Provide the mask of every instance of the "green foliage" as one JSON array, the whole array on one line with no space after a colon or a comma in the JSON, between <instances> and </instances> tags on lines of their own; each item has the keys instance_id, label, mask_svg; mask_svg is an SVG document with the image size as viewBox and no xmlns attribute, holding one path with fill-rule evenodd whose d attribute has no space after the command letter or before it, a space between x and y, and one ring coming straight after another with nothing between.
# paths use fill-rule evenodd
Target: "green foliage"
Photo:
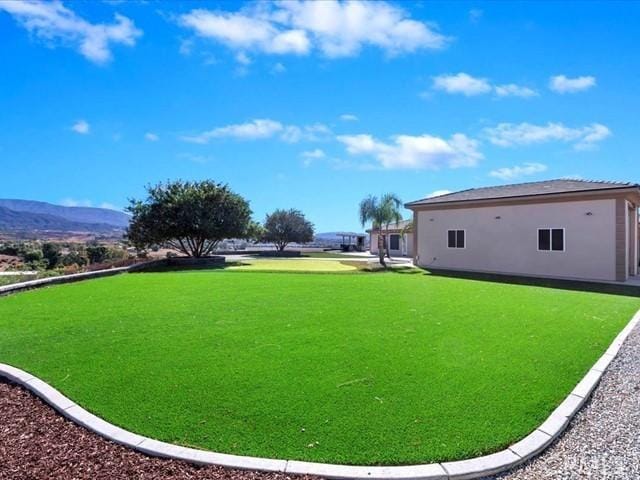
<instances>
[{"instance_id":1,"label":"green foliage","mask_svg":"<svg viewBox=\"0 0 640 480\"><path fill-rule=\"evenodd\" d=\"M60 264L62 256L61 255L61 249L60 244L51 242L47 242L42 245L42 254L44 258L47 262L47 269L54 269Z\"/></svg>"},{"instance_id":2,"label":"green foliage","mask_svg":"<svg viewBox=\"0 0 640 480\"><path fill-rule=\"evenodd\" d=\"M257 242L261 240L265 235L265 231L264 227L257 222L251 221L248 226L246 235L245 239L250 241Z\"/></svg>"},{"instance_id":3,"label":"green foliage","mask_svg":"<svg viewBox=\"0 0 640 480\"><path fill-rule=\"evenodd\" d=\"M219 184L209 180L194 182L177 180L148 187L146 201L132 200L127 210L133 215L127 234L129 241L137 248L141 250L147 249L155 245L166 245L176 249L189 256L200 257L205 256L212 252L220 241L226 238L244 238L250 234L251 212L248 202L239 195L231 191L227 185Z\"/></svg>"},{"instance_id":4,"label":"green foliage","mask_svg":"<svg viewBox=\"0 0 640 480\"><path fill-rule=\"evenodd\" d=\"M83 407L119 426L158 439L232 454L350 464L411 464L464 458L497 451L522 438L539 426L581 379L640 306L639 298L429 276L390 273L334 274L261 273L216 271L128 274L36 290L0 298L0 362L15 365L43 378Z\"/></svg>"},{"instance_id":5,"label":"green foliage","mask_svg":"<svg viewBox=\"0 0 640 480\"><path fill-rule=\"evenodd\" d=\"M22 256L24 262L30 265L40 265L43 260L43 253L41 249L37 249L33 248L24 252Z\"/></svg>"},{"instance_id":6,"label":"green foliage","mask_svg":"<svg viewBox=\"0 0 640 480\"><path fill-rule=\"evenodd\" d=\"M397 196L391 193L387 193L380 197L370 196L362 200L359 207L359 215L361 223L363 227L370 221L373 229L381 230L383 227L387 227L392 223L397 223L402 220L401 211L402 202ZM378 237L378 250L379 260L382 265L385 266L384 256L385 238L381 233Z\"/></svg>"},{"instance_id":7,"label":"green foliage","mask_svg":"<svg viewBox=\"0 0 640 480\"><path fill-rule=\"evenodd\" d=\"M125 259L129 256L123 245L103 245L93 242L88 245L75 242L59 242L17 241L13 242L0 243L0 254L18 256L25 265L25 269L40 271L40 275L44 274L43 270L53 271L62 267L70 267L75 266L79 270L90 263L107 263Z\"/></svg>"},{"instance_id":8,"label":"green foliage","mask_svg":"<svg viewBox=\"0 0 640 480\"><path fill-rule=\"evenodd\" d=\"M110 250L106 246L102 245L93 244L86 247L86 254L90 264L98 263L102 263L106 261L109 257Z\"/></svg>"},{"instance_id":9,"label":"green foliage","mask_svg":"<svg viewBox=\"0 0 640 480\"><path fill-rule=\"evenodd\" d=\"M16 244L8 243L1 243L0 246L0 254L5 255L14 256L18 256L19 249L17 245Z\"/></svg>"},{"instance_id":10,"label":"green foliage","mask_svg":"<svg viewBox=\"0 0 640 480\"><path fill-rule=\"evenodd\" d=\"M313 240L314 232L314 227L312 223L306 219L304 215L301 211L294 209L286 210L278 209L267 216L263 227L262 236L262 240L268 242L273 243L279 251L283 251L289 243L306 243Z\"/></svg>"},{"instance_id":11,"label":"green foliage","mask_svg":"<svg viewBox=\"0 0 640 480\"><path fill-rule=\"evenodd\" d=\"M67 254L62 257L62 265L67 266L77 265L81 267L87 265L89 262L84 248L77 248L79 249L70 250Z\"/></svg>"},{"instance_id":12,"label":"green foliage","mask_svg":"<svg viewBox=\"0 0 640 480\"><path fill-rule=\"evenodd\" d=\"M129 255L125 248L117 247L108 247L108 257L107 255L108 260L113 261L123 260L129 257Z\"/></svg>"}]
</instances>

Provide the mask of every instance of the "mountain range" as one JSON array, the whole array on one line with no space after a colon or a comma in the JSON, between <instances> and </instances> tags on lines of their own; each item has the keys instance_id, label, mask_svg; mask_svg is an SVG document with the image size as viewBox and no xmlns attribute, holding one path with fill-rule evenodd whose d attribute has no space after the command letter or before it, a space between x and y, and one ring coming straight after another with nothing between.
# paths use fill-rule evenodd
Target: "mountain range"
<instances>
[{"instance_id":1,"label":"mountain range","mask_svg":"<svg viewBox=\"0 0 640 480\"><path fill-rule=\"evenodd\" d=\"M71 207L56 205L44 202L13 199L0 199L0 232L29 232L94 233L112 233L116 231L124 231L129 223L129 215L122 212L103 208L83 207Z\"/></svg>"}]
</instances>

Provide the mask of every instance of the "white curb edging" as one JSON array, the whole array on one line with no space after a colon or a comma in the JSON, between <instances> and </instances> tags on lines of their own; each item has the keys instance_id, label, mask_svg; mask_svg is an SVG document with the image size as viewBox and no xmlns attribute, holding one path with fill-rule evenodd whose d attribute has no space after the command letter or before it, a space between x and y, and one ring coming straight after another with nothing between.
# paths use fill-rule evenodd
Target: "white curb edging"
<instances>
[{"instance_id":1,"label":"white curb edging","mask_svg":"<svg viewBox=\"0 0 640 480\"><path fill-rule=\"evenodd\" d=\"M314 475L331 478L390 480L462 480L479 478L508 470L536 456L549 446L565 429L574 415L578 412L596 387L607 367L615 357L625 340L640 320L640 309L614 340L611 345L566 398L537 429L521 440L502 451L488 455L459 461L405 466L355 466L272 459L233 455L200 450L162 442L130 432L101 419L82 408L50 385L25 371L9 365L0 363L0 375L29 390L42 399L64 416L107 439L149 455L182 460L197 464L222 466L231 468Z\"/></svg>"},{"instance_id":2,"label":"white curb edging","mask_svg":"<svg viewBox=\"0 0 640 480\"><path fill-rule=\"evenodd\" d=\"M120 274L131 270L131 266L127 267L120 267L66 275L61 275L39 279L11 284L0 287L0 296L12 293L16 293L21 291L39 288L50 285L54 285L67 283L71 283L87 279L98 278Z\"/></svg>"}]
</instances>

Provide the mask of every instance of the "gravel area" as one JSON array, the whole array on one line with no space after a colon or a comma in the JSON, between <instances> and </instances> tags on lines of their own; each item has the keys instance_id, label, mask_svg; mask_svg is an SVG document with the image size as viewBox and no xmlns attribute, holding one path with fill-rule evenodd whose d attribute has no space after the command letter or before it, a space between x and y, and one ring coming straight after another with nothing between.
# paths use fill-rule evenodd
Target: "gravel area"
<instances>
[{"instance_id":1,"label":"gravel area","mask_svg":"<svg viewBox=\"0 0 640 480\"><path fill-rule=\"evenodd\" d=\"M609 480L636 480L640 478L640 327L636 327L629 336L618 355L610 365L591 399L576 416L562 436L547 450L540 456L513 471L491 478L503 480L569 480L580 479Z\"/></svg>"},{"instance_id":2,"label":"gravel area","mask_svg":"<svg viewBox=\"0 0 640 480\"><path fill-rule=\"evenodd\" d=\"M112 443L66 420L51 408L22 388L0 381L0 480L45 479L106 479L202 480L209 479L276 480L312 478L233 470L220 467L200 467L178 461L153 458ZM636 328L628 338L618 356L612 363L591 400L575 418L565 433L540 457L510 472L490 478L494 480L571 480L575 479L620 480L640 478L640 328Z\"/></svg>"}]
</instances>

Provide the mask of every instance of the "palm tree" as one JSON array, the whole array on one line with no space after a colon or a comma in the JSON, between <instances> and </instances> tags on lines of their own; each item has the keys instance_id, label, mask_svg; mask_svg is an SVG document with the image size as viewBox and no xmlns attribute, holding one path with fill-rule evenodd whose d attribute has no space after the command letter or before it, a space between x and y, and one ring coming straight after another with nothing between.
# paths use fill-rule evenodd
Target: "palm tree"
<instances>
[{"instance_id":1,"label":"palm tree","mask_svg":"<svg viewBox=\"0 0 640 480\"><path fill-rule=\"evenodd\" d=\"M402 202L395 194L387 193L380 197L370 196L361 201L359 209L360 220L363 227L370 221L373 229L378 229L378 252L380 264L386 267L384 256L385 244L387 243L382 232L383 225L387 227L393 222L398 222L402 219L400 211ZM389 253L387 244L387 254Z\"/></svg>"}]
</instances>

